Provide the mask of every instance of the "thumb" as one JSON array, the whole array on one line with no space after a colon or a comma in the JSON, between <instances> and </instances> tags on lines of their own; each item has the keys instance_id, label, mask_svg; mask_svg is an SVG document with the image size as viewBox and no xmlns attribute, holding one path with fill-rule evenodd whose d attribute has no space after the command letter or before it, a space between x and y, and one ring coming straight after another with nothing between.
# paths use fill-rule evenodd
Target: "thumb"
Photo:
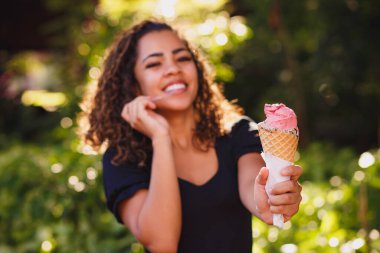
<instances>
[{"instance_id":1,"label":"thumb","mask_svg":"<svg viewBox=\"0 0 380 253\"><path fill-rule=\"evenodd\" d=\"M269 171L266 167L262 167L259 172L258 176L256 178L256 183L261 185L265 185L267 181L269 173Z\"/></svg>"}]
</instances>

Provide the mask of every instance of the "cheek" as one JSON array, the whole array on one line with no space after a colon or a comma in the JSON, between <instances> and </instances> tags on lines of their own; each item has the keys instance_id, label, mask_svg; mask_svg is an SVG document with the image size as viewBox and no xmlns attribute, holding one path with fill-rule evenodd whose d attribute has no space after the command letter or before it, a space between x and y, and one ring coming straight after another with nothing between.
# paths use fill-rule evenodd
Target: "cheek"
<instances>
[{"instance_id":1,"label":"cheek","mask_svg":"<svg viewBox=\"0 0 380 253\"><path fill-rule=\"evenodd\" d=\"M188 77L189 78L193 79L194 80L198 81L198 72L196 67L195 64L190 65L186 66L186 70L184 71Z\"/></svg>"},{"instance_id":2,"label":"cheek","mask_svg":"<svg viewBox=\"0 0 380 253\"><path fill-rule=\"evenodd\" d=\"M154 82L155 76L150 73L142 70L141 66L136 66L135 69L135 77L139 87L140 91L142 94L143 95L150 95L150 93L151 87Z\"/></svg>"},{"instance_id":3,"label":"cheek","mask_svg":"<svg viewBox=\"0 0 380 253\"><path fill-rule=\"evenodd\" d=\"M146 74L142 76L140 76L137 80L139 84L141 91L143 95L150 95L154 94L155 85L157 82L157 76L155 75L150 74Z\"/></svg>"}]
</instances>

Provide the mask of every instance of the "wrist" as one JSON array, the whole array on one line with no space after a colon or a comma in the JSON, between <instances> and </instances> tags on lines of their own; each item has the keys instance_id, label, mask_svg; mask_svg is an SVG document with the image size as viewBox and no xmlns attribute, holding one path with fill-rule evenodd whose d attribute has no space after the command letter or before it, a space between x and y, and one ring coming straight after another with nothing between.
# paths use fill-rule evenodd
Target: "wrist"
<instances>
[{"instance_id":1,"label":"wrist","mask_svg":"<svg viewBox=\"0 0 380 253\"><path fill-rule=\"evenodd\" d=\"M267 214L263 214L261 217L261 220L264 222L269 225L273 225L273 214L271 213L265 213Z\"/></svg>"},{"instance_id":2,"label":"wrist","mask_svg":"<svg viewBox=\"0 0 380 253\"><path fill-rule=\"evenodd\" d=\"M269 225L272 225L273 223L273 215L270 211L262 212L260 212L256 207L255 213L254 213L256 217L258 217L260 220Z\"/></svg>"},{"instance_id":3,"label":"wrist","mask_svg":"<svg viewBox=\"0 0 380 253\"><path fill-rule=\"evenodd\" d=\"M165 143L169 143L171 142L170 135L168 134L157 134L153 136L152 135L151 141L152 139L152 144L153 146L158 145Z\"/></svg>"}]
</instances>

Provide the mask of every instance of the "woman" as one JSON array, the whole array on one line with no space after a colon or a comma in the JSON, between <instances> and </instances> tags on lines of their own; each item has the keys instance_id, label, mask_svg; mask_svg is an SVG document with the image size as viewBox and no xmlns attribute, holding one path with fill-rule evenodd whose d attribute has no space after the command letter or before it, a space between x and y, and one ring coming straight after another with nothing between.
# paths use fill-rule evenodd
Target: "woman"
<instances>
[{"instance_id":1,"label":"woman","mask_svg":"<svg viewBox=\"0 0 380 253\"><path fill-rule=\"evenodd\" d=\"M251 252L252 246L251 215L255 215L268 224L272 224L272 213L282 213L287 222L298 210L301 199L301 188L297 182L302 170L299 166L290 166L282 170L283 175L291 176L292 180L274 185L270 199L264 189L268 174L261 156L261 146L255 123L246 117L242 117L238 108L225 100L214 83L206 65L197 52L166 23L148 20L142 22L123 33L115 43L107 58L89 117L90 126L85 139L96 148L105 143L108 148L103 157L103 176L108 208L113 212L118 221L126 225L131 232L144 246L147 252Z\"/></svg>"}]
</instances>

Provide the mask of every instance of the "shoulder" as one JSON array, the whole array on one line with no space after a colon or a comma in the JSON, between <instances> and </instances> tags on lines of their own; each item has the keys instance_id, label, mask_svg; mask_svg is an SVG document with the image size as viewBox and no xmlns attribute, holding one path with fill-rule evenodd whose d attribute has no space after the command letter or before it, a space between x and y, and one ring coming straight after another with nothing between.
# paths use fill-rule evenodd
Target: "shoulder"
<instances>
[{"instance_id":1,"label":"shoulder","mask_svg":"<svg viewBox=\"0 0 380 253\"><path fill-rule=\"evenodd\" d=\"M115 165L112 163L112 159L116 154L117 152L115 148L108 148L104 154L102 159L103 167L103 184L107 202L107 206L114 214L118 221L122 223L118 210L118 205L124 200L129 198L134 195L137 191L141 189L145 189L149 188L150 176L150 169L143 169L138 167L137 164L129 163L124 163L119 165Z\"/></svg>"},{"instance_id":2,"label":"shoulder","mask_svg":"<svg viewBox=\"0 0 380 253\"><path fill-rule=\"evenodd\" d=\"M103 165L103 167L106 163L106 165L111 164L112 159L116 154L116 148L111 147L107 148L107 149L103 155L102 159Z\"/></svg>"},{"instance_id":3,"label":"shoulder","mask_svg":"<svg viewBox=\"0 0 380 253\"><path fill-rule=\"evenodd\" d=\"M118 164L113 163L113 159L117 154L117 149L114 147L108 147L104 153L102 158L103 168L134 168L144 170L149 170L150 168L149 164L151 160L152 156L151 158L148 154L147 161L147 168L145 169L140 166L138 166L138 163L130 162L127 161L123 162L122 163L117 165Z\"/></svg>"},{"instance_id":4,"label":"shoulder","mask_svg":"<svg viewBox=\"0 0 380 253\"><path fill-rule=\"evenodd\" d=\"M102 163L104 172L111 171L115 169L119 169L123 167L125 167L126 164L117 165L112 162L113 158L117 155L117 151L116 148L112 147L109 147L105 152L103 155L102 159Z\"/></svg>"},{"instance_id":5,"label":"shoulder","mask_svg":"<svg viewBox=\"0 0 380 253\"><path fill-rule=\"evenodd\" d=\"M242 116L232 127L230 132L228 134L229 144L232 148L233 155L236 160L243 155L247 153L256 152L260 153L262 150L261 142L259 137L257 123L250 118L246 116Z\"/></svg>"},{"instance_id":6,"label":"shoulder","mask_svg":"<svg viewBox=\"0 0 380 253\"><path fill-rule=\"evenodd\" d=\"M118 184L123 184L129 181L133 181L137 178L141 178L148 179L149 177L149 169L140 168L136 163L131 163L125 162L119 165L114 164L112 161L113 158L117 153L116 149L111 147L107 149L103 156L102 160L103 170L103 175L104 183L109 185Z\"/></svg>"},{"instance_id":7,"label":"shoulder","mask_svg":"<svg viewBox=\"0 0 380 253\"><path fill-rule=\"evenodd\" d=\"M237 135L253 133L254 131L254 133L258 132L258 128L257 123L247 116L241 116L238 120L234 122L229 133L230 136L232 137Z\"/></svg>"}]
</instances>

